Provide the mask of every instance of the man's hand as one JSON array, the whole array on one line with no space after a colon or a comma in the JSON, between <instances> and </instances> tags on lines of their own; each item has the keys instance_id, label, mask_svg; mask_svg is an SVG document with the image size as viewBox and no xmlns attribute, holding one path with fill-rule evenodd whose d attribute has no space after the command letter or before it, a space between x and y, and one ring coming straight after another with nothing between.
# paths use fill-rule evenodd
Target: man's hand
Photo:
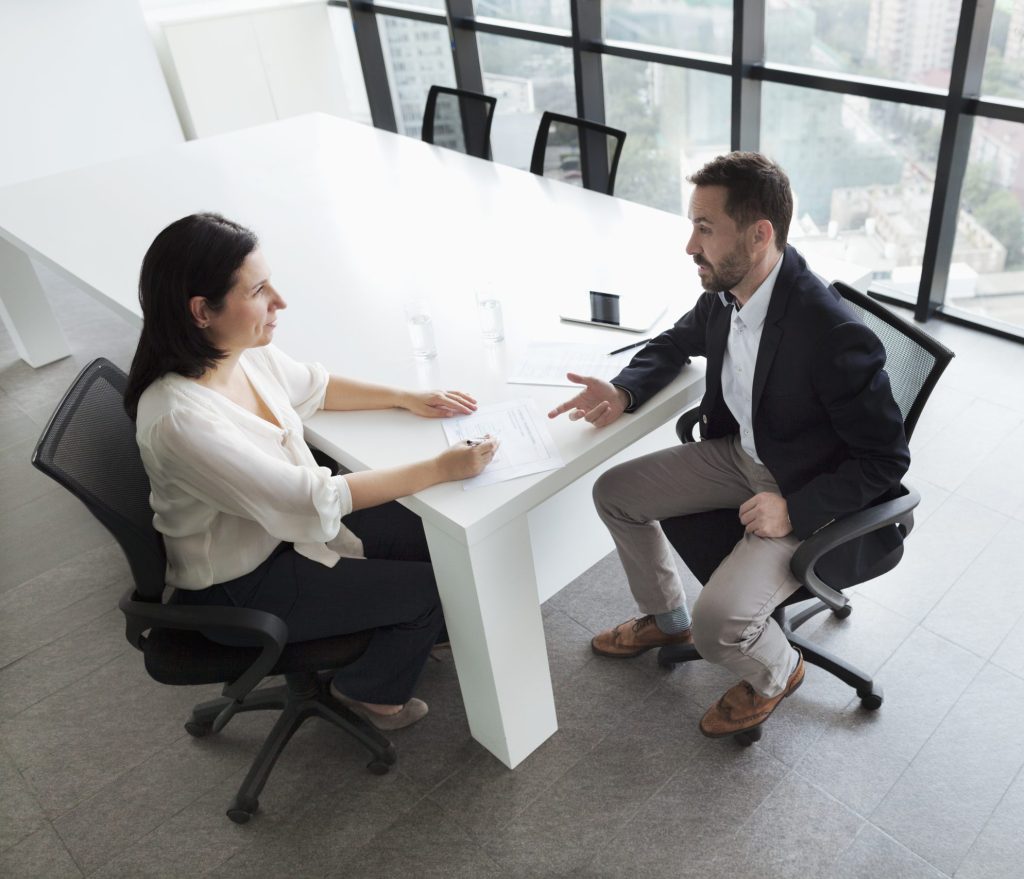
<instances>
[{"instance_id":1,"label":"man's hand","mask_svg":"<svg viewBox=\"0 0 1024 879\"><path fill-rule=\"evenodd\" d=\"M607 426L616 420L624 411L628 402L628 397L624 391L599 378L567 373L568 380L585 386L583 390L571 399L559 405L548 413L548 418L554 418L567 411L571 412L568 418L572 421L583 419L597 427Z\"/></svg>"},{"instance_id":2,"label":"man's hand","mask_svg":"<svg viewBox=\"0 0 1024 879\"><path fill-rule=\"evenodd\" d=\"M739 517L747 532L763 538L780 538L789 535L793 529L788 514L788 506L786 500L778 494L770 492L762 492L755 495L739 507Z\"/></svg>"}]
</instances>

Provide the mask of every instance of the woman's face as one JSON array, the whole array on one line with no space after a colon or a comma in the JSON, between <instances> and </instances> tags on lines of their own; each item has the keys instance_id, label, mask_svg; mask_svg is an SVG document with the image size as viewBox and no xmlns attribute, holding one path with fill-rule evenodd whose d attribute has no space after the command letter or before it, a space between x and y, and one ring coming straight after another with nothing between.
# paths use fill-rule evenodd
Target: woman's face
<instances>
[{"instance_id":1,"label":"woman's face","mask_svg":"<svg viewBox=\"0 0 1024 879\"><path fill-rule=\"evenodd\" d=\"M247 256L237 273L236 283L224 298L222 308L217 311L206 310L208 325L205 329L211 343L219 349L230 353L263 346L271 342L278 310L286 307L286 303L270 282L270 270L261 252L258 248Z\"/></svg>"}]
</instances>

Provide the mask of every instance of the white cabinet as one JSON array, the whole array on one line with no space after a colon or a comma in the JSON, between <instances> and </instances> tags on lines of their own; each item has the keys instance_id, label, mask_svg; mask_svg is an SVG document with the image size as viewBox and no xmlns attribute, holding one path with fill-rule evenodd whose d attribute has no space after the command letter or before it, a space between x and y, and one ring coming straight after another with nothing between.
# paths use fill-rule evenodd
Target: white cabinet
<instances>
[{"instance_id":1,"label":"white cabinet","mask_svg":"<svg viewBox=\"0 0 1024 879\"><path fill-rule=\"evenodd\" d=\"M159 20L173 69L168 71L188 137L208 136L317 110L340 116L351 116L325 2L318 0L312 2L283 2L273 5L264 3L222 13L186 14L177 9L165 12Z\"/></svg>"}]
</instances>

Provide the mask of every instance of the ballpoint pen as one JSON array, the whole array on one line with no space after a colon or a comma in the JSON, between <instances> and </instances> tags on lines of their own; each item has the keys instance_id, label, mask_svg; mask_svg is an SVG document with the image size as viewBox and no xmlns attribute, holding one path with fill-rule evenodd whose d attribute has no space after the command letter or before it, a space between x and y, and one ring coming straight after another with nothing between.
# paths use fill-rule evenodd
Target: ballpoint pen
<instances>
[{"instance_id":1,"label":"ballpoint pen","mask_svg":"<svg viewBox=\"0 0 1024 879\"><path fill-rule=\"evenodd\" d=\"M476 437L469 439L464 440L467 446L474 447L486 441L489 437L486 436L482 437Z\"/></svg>"},{"instance_id":2,"label":"ballpoint pen","mask_svg":"<svg viewBox=\"0 0 1024 879\"><path fill-rule=\"evenodd\" d=\"M645 345L652 340L648 338L611 351L608 356L610 356Z\"/></svg>"}]
</instances>

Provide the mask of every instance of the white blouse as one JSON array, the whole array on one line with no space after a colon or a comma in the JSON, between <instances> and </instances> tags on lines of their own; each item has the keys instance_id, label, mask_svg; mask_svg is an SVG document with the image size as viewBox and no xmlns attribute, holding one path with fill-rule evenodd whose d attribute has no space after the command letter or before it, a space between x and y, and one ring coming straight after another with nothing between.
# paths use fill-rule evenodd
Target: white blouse
<instances>
[{"instance_id":1,"label":"white blouse","mask_svg":"<svg viewBox=\"0 0 1024 879\"><path fill-rule=\"evenodd\" d=\"M331 568L340 557L363 558L362 542L340 522L352 509L351 493L345 479L317 465L303 439L302 421L323 407L329 376L321 364L299 364L271 345L244 351L238 363L281 427L276 426L210 388L171 372L149 386L138 401L137 440L151 484L155 527L163 536L167 554L167 582L175 587L196 590L239 577L257 568L281 541L293 542L298 553Z\"/></svg>"}]
</instances>

